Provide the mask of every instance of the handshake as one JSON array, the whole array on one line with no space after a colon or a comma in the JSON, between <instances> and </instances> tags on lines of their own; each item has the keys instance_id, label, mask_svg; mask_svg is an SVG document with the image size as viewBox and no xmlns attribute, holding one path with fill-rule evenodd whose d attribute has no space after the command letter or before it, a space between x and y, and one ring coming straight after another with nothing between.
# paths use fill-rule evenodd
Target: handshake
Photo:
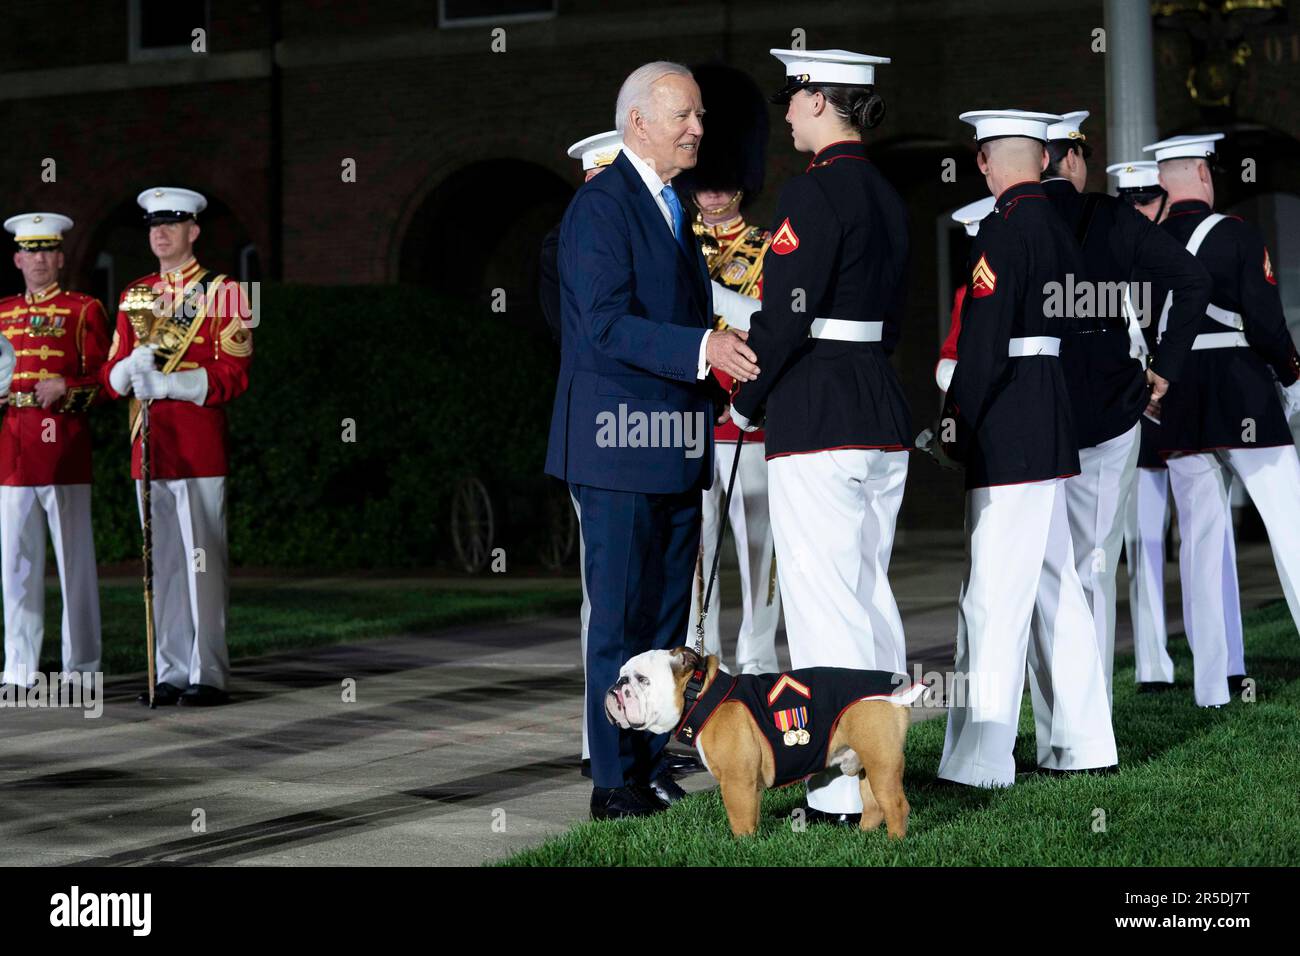
<instances>
[{"instance_id":1,"label":"handshake","mask_svg":"<svg viewBox=\"0 0 1300 956\"><path fill-rule=\"evenodd\" d=\"M705 350L705 358L708 366L729 376L737 384L756 380L761 370L757 364L757 355L747 346L748 332L733 328L729 328L724 331L715 331L708 334ZM729 418L745 431L756 431L758 426L752 424L743 416L728 407L728 401L720 402L715 400L715 409L718 413L716 424L724 424Z\"/></svg>"},{"instance_id":2,"label":"handshake","mask_svg":"<svg viewBox=\"0 0 1300 956\"><path fill-rule=\"evenodd\" d=\"M140 401L167 399L192 402L197 405L203 405L208 391L207 371L201 368L167 374L157 369L154 350L147 346L138 345L128 357L115 365L109 374L109 385L121 395L133 395Z\"/></svg>"}]
</instances>

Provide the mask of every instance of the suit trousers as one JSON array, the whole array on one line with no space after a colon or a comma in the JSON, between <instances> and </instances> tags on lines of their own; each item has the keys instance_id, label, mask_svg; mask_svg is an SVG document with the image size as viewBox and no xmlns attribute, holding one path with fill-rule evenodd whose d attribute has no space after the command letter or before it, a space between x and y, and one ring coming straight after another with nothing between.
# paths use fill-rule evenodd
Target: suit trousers
<instances>
[{"instance_id":1,"label":"suit trousers","mask_svg":"<svg viewBox=\"0 0 1300 956\"><path fill-rule=\"evenodd\" d=\"M580 509L590 610L586 651L586 693L587 727L593 784L605 788L648 783L658 775L668 734L651 735L641 731L624 731L609 722L604 709L605 694L617 679L620 668L629 658L648 650L681 646L689 610L692 571L699 547L701 497L698 489L676 494L650 494L610 490L574 484L570 486Z\"/></svg>"}]
</instances>

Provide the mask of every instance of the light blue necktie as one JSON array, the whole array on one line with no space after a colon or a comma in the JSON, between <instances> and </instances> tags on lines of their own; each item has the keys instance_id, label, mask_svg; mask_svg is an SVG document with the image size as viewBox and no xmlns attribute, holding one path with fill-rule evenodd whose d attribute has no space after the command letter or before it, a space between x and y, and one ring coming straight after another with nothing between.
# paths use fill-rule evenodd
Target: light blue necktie
<instances>
[{"instance_id":1,"label":"light blue necktie","mask_svg":"<svg viewBox=\"0 0 1300 956\"><path fill-rule=\"evenodd\" d=\"M690 250L685 239L684 216L684 210L677 195L670 185L665 184L662 190L662 194L671 216L673 235L689 254Z\"/></svg>"}]
</instances>

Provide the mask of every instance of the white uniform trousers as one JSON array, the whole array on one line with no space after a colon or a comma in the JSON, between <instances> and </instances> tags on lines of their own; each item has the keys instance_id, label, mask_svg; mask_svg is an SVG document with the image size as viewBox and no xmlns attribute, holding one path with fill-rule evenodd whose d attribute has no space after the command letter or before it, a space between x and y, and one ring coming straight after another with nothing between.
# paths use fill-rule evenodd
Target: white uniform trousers
<instances>
[{"instance_id":1,"label":"white uniform trousers","mask_svg":"<svg viewBox=\"0 0 1300 956\"><path fill-rule=\"evenodd\" d=\"M1294 621L1300 628L1300 541L1294 533L1300 519L1300 461L1294 445L1276 447L1236 449L1172 456L1168 460L1171 484L1178 509L1182 542L1180 560L1188 638L1193 654L1196 703L1204 707L1228 702L1227 675L1246 671L1229 635L1233 597L1228 595L1224 564L1236 557L1225 537L1231 534L1227 468L1237 477L1251 498L1267 530L1280 582Z\"/></svg>"},{"instance_id":2,"label":"white uniform trousers","mask_svg":"<svg viewBox=\"0 0 1300 956\"><path fill-rule=\"evenodd\" d=\"M774 540L768 513L768 475L763 442L741 444L740 462L728 516L736 549L742 596L742 616L737 639L735 667L739 674L767 674L779 670L775 642L780 612L780 598L774 580ZM738 445L719 441L715 446L715 472L712 487L703 493L701 559L697 566L687 641L693 641L704 591L714 559L723 499ZM705 625L704 646L706 654L716 654L727 671L722 653L719 621L722 608L719 582L715 581Z\"/></svg>"},{"instance_id":3,"label":"white uniform trousers","mask_svg":"<svg viewBox=\"0 0 1300 956\"><path fill-rule=\"evenodd\" d=\"M1125 550L1129 573L1129 597L1135 649L1135 678L1138 683L1160 682L1173 683L1175 667L1167 650L1167 629L1164 601L1165 536L1169 520L1168 472L1161 468L1138 468L1128 510L1125 538Z\"/></svg>"},{"instance_id":4,"label":"white uniform trousers","mask_svg":"<svg viewBox=\"0 0 1300 956\"><path fill-rule=\"evenodd\" d=\"M1140 447L1139 425L1135 424L1129 431L1095 446L1079 449L1080 473L1064 480L1068 525L1076 567L1092 617L1109 701L1112 695L1112 676L1115 638L1117 569L1124 537L1124 520L1132 490ZM1058 540L1047 551L1047 562L1066 552ZM1035 615L1035 626L1046 625L1048 618ZM1060 574L1048 574L1042 578L1047 583ZM1054 534L1066 533L1066 529L1054 526Z\"/></svg>"},{"instance_id":5,"label":"white uniform trousers","mask_svg":"<svg viewBox=\"0 0 1300 956\"><path fill-rule=\"evenodd\" d=\"M580 573L582 597L580 612L580 641L584 674L584 682L581 760L590 760L585 700L586 696L586 660L587 638L591 609L591 605L587 587L585 569L585 545L581 532L581 509L577 497L570 490L570 496L578 521L578 536L580 548Z\"/></svg>"},{"instance_id":6,"label":"white uniform trousers","mask_svg":"<svg viewBox=\"0 0 1300 956\"><path fill-rule=\"evenodd\" d=\"M959 602L957 644L944 747L938 777L975 786L1009 786L1015 782L1014 752L1026 666L1029 665L1040 766L1058 769L1084 769L1114 765L1117 755L1095 630L1073 558L1063 480L1053 480L971 490L967 495L969 566ZM1031 618L1042 614L1048 626L1036 628L1031 641ZM1053 576L1052 585L1040 585L1044 573Z\"/></svg>"},{"instance_id":7,"label":"white uniform trousers","mask_svg":"<svg viewBox=\"0 0 1300 956\"><path fill-rule=\"evenodd\" d=\"M27 686L39 670L41 647L44 635L46 540L47 527L52 541L62 589L62 667L65 672L95 673L101 666L101 620L91 514L91 484L0 487L0 559L3 563L5 682Z\"/></svg>"},{"instance_id":8,"label":"white uniform trousers","mask_svg":"<svg viewBox=\"0 0 1300 956\"><path fill-rule=\"evenodd\" d=\"M229 588L224 476L182 479L160 479L152 481L152 527L157 681L184 689L189 684L204 684L225 690L230 669L225 635ZM142 482L136 481L138 501Z\"/></svg>"},{"instance_id":9,"label":"white uniform trousers","mask_svg":"<svg viewBox=\"0 0 1300 956\"><path fill-rule=\"evenodd\" d=\"M768 462L769 504L792 667L831 666L904 672L906 659L902 621L887 577L897 515L902 501L908 466L908 452L859 449L845 449L781 456ZM830 813L859 813L863 810L857 778L840 776L827 785L807 789L810 807Z\"/></svg>"},{"instance_id":10,"label":"white uniform trousers","mask_svg":"<svg viewBox=\"0 0 1300 956\"><path fill-rule=\"evenodd\" d=\"M1126 541L1130 579L1129 590L1136 659L1135 680L1139 683L1173 683L1174 665L1167 651L1167 630L1164 599L1165 536L1169 522L1169 477L1166 469L1139 468L1130 504ZM1228 647L1228 675L1245 675L1239 584L1236 565L1235 539L1230 514L1225 517L1224 553L1221 584L1225 631ZM1183 587L1184 631L1189 635L1192 628L1192 587Z\"/></svg>"}]
</instances>

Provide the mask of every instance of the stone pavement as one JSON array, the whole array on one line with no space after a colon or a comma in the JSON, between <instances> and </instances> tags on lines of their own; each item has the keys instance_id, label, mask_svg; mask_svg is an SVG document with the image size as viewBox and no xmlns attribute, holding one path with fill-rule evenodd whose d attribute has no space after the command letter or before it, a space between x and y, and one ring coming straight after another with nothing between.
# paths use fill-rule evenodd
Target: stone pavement
<instances>
[{"instance_id":1,"label":"stone pavement","mask_svg":"<svg viewBox=\"0 0 1300 956\"><path fill-rule=\"evenodd\" d=\"M236 661L232 683L238 703L210 710L148 710L132 702L144 680L139 676L108 681L102 717L88 720L72 709L0 709L0 860L1 864L472 865L506 856L585 819L590 784L578 774L582 683L575 622L566 618L461 628ZM912 663L927 671L951 667L955 599L964 565L960 541L948 536L899 542L891 575L904 617ZM1244 607L1252 607L1281 595L1267 545L1247 545L1239 553ZM1171 632L1182 630L1176 579L1168 589ZM1119 647L1131 646L1122 571ZM713 786L707 774L683 778L689 791ZM724 609L723 632L734 631L738 615ZM355 702L343 701L343 683L355 680Z\"/></svg>"}]
</instances>

